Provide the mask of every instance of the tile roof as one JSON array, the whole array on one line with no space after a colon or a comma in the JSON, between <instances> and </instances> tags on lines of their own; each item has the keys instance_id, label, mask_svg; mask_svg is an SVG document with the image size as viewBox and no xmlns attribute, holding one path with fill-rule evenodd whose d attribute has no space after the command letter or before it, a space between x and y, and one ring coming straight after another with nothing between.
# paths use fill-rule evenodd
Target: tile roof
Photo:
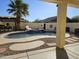
<instances>
[{"instance_id":1,"label":"tile roof","mask_svg":"<svg viewBox=\"0 0 79 59\"><path fill-rule=\"evenodd\" d=\"M14 17L0 17L0 21L3 22L15 22L16 18Z\"/></svg>"}]
</instances>

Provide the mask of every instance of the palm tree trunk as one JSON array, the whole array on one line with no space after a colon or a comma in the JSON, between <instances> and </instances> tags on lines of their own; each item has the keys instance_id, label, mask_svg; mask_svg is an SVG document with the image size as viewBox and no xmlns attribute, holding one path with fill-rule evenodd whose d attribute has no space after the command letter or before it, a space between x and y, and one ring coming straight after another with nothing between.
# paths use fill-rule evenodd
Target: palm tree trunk
<instances>
[{"instance_id":1,"label":"palm tree trunk","mask_svg":"<svg viewBox=\"0 0 79 59\"><path fill-rule=\"evenodd\" d=\"M18 15L16 18L15 26L15 30L18 30L16 31L20 30L20 17Z\"/></svg>"}]
</instances>

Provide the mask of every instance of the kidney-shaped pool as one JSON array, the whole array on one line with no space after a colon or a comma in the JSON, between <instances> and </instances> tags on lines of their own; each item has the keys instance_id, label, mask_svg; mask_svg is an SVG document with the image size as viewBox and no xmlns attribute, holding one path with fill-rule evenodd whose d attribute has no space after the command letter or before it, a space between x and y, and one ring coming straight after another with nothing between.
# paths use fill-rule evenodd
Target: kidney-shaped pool
<instances>
[{"instance_id":1,"label":"kidney-shaped pool","mask_svg":"<svg viewBox=\"0 0 79 59\"><path fill-rule=\"evenodd\" d=\"M20 32L16 33L18 32L14 33L12 33L7 35L6 38L11 39L16 39L27 38L35 36L33 37L37 36L41 36L39 37L44 36L49 36L54 37L52 36L56 37L56 33L55 33L52 31L45 31L41 30L35 31L36 30L32 30L30 31ZM68 37L71 35L67 34L64 36Z\"/></svg>"}]
</instances>

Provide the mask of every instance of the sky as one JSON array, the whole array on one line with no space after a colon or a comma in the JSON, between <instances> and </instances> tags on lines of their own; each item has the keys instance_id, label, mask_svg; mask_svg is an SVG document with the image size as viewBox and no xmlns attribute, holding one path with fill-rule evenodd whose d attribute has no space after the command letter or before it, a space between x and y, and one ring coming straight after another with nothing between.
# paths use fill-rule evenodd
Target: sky
<instances>
[{"instance_id":1,"label":"sky","mask_svg":"<svg viewBox=\"0 0 79 59\"><path fill-rule=\"evenodd\" d=\"M27 19L25 20L33 21L37 19L41 20L49 17L57 16L57 9L56 4L44 2L39 0L23 0L23 2L28 4L29 5L28 12L29 10L29 15L23 18ZM12 14L9 14L6 10L9 8L8 5L10 2L10 0L0 0L0 16L12 16ZM75 16L78 16L79 14L79 9L78 8L68 7L67 10L67 16L71 18Z\"/></svg>"}]
</instances>

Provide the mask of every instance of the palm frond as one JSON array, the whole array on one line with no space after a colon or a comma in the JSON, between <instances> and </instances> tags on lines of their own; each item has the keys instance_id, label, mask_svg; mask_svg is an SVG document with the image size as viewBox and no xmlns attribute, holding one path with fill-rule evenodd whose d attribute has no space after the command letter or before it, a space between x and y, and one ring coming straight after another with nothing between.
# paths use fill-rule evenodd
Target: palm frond
<instances>
[{"instance_id":1,"label":"palm frond","mask_svg":"<svg viewBox=\"0 0 79 59\"><path fill-rule=\"evenodd\" d=\"M22 2L22 0L10 0L11 3L8 5L10 8L6 10L10 13L13 13L13 15L17 15L18 14L20 16L24 16L29 15L28 10L28 5L27 4Z\"/></svg>"},{"instance_id":2,"label":"palm frond","mask_svg":"<svg viewBox=\"0 0 79 59\"><path fill-rule=\"evenodd\" d=\"M27 15L29 15L28 10L28 5L24 3L22 6L22 14L24 14L24 16Z\"/></svg>"},{"instance_id":3,"label":"palm frond","mask_svg":"<svg viewBox=\"0 0 79 59\"><path fill-rule=\"evenodd\" d=\"M11 3L8 5L10 8L15 8L15 4L14 1L10 0Z\"/></svg>"},{"instance_id":4,"label":"palm frond","mask_svg":"<svg viewBox=\"0 0 79 59\"><path fill-rule=\"evenodd\" d=\"M8 12L11 13L15 12L17 10L13 9L7 9Z\"/></svg>"},{"instance_id":5,"label":"palm frond","mask_svg":"<svg viewBox=\"0 0 79 59\"><path fill-rule=\"evenodd\" d=\"M15 0L14 1L10 0L11 4L14 5L16 4L14 2Z\"/></svg>"}]
</instances>

